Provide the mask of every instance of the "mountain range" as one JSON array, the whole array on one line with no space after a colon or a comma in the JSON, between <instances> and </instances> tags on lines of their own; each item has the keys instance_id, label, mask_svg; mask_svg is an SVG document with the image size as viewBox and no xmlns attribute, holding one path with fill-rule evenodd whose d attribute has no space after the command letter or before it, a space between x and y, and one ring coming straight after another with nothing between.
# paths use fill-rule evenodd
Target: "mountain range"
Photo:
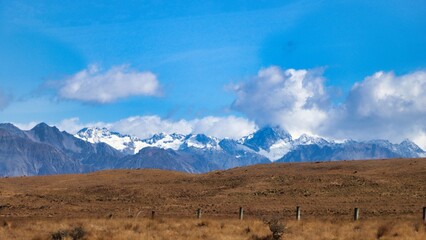
<instances>
[{"instance_id":1,"label":"mountain range","mask_svg":"<svg viewBox=\"0 0 426 240\"><path fill-rule=\"evenodd\" d=\"M27 131L23 131L9 123L0 124L0 176L45 175L49 174L82 173L107 169L114 169L155 168L188 172L193 173L199 173L261 163L342 160L390 158L409 158L426 156L426 152L408 139L396 145L386 140L358 141L349 140L339 143L321 138L303 135L296 139L283 129L276 127L264 127L250 135L237 140L229 139L220 139L202 134L191 134L187 135L158 133L147 139L143 139L110 131L105 128L84 128L74 135L42 123Z\"/></svg>"}]
</instances>

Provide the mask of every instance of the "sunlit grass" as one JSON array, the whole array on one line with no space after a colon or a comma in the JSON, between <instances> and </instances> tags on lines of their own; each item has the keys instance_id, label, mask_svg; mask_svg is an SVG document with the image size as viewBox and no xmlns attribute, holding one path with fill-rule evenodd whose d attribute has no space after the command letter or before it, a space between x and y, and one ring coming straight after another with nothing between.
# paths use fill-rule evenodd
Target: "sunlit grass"
<instances>
[{"instance_id":1,"label":"sunlit grass","mask_svg":"<svg viewBox=\"0 0 426 240\"><path fill-rule=\"evenodd\" d=\"M34 240L55 239L62 235L63 239L101 239L171 239L175 240L186 239L223 239L236 240L240 239L259 240L273 239L267 222L253 219L240 221L236 219L205 219L169 218L150 220L152 219L135 219L128 218L124 219L73 219L55 220L51 219L37 220L22 219L18 220L1 220L0 239L30 239ZM351 239L405 239L422 240L426 239L426 224L420 221L401 220L397 221L387 220L344 221L330 220L307 220L305 221L284 221L285 230L282 239L300 240L305 239L336 239L342 240Z\"/></svg>"}]
</instances>

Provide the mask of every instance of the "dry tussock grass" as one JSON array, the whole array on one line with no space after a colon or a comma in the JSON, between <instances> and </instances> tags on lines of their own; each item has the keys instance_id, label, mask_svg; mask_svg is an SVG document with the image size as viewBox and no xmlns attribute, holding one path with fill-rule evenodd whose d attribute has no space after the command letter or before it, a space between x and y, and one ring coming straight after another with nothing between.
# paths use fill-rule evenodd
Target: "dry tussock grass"
<instances>
[{"instance_id":1,"label":"dry tussock grass","mask_svg":"<svg viewBox=\"0 0 426 240\"><path fill-rule=\"evenodd\" d=\"M170 219L87 219L55 221L51 219L43 220L7 220L1 222L0 231L0 239L25 239L36 240L59 239L93 239L97 240L108 239L148 239L172 239L177 240L206 239L237 240L241 239L248 240L269 240L273 238L270 228L266 222L257 220L205 219ZM326 240L333 239L340 240L377 239L384 240L388 239L399 240L426 240L426 224L418 221L401 220L397 221L366 220L357 222L329 220L324 221L314 220L290 221L284 222L285 230L281 239L303 240L307 239L312 240Z\"/></svg>"},{"instance_id":2,"label":"dry tussock grass","mask_svg":"<svg viewBox=\"0 0 426 240\"><path fill-rule=\"evenodd\" d=\"M97 240L108 239L126 240L131 239L172 239L176 240L193 239L222 239L226 240L251 239L254 233L261 236L269 234L268 227L263 222L256 220L206 220L184 219L158 219L154 220L146 219L83 219L79 220L70 220L56 221L50 220L28 221L22 220L8 221L8 225L0 228L0 239L31 239L36 240L53 239L53 235L64 232L70 232L77 228L84 228L85 235L82 239L93 239ZM69 235L65 235L64 239L74 239Z\"/></svg>"},{"instance_id":3,"label":"dry tussock grass","mask_svg":"<svg viewBox=\"0 0 426 240\"><path fill-rule=\"evenodd\" d=\"M284 239L300 240L311 239L327 240L331 239L340 240L360 240L377 239L384 240L388 239L401 240L422 240L426 239L426 225L418 221L400 220L396 221L384 220L369 220L353 222L354 221L335 221L331 220L323 221L310 220L301 222L292 221L287 223L288 229L284 236Z\"/></svg>"},{"instance_id":4,"label":"dry tussock grass","mask_svg":"<svg viewBox=\"0 0 426 240\"><path fill-rule=\"evenodd\" d=\"M326 239L347 240L426 239L426 228L424 223L411 218L419 218L426 199L426 159L408 159L311 163L266 164L196 175L156 170L117 170L78 175L65 175L0 179L0 240L19 239L41 240L50 239L174 239L222 239L269 240L282 234L282 239ZM295 206L302 206L302 221L287 221L294 218ZM361 208L361 221L351 222L354 206ZM237 220L239 206L244 206L245 216L254 219L241 221ZM204 218L200 220L192 218L196 208L202 208ZM272 226L270 219L275 218L284 219L284 226L277 222ZM148 219L152 210L156 211L156 220ZM269 221L253 220L268 217ZM329 221L319 220L330 217Z\"/></svg>"},{"instance_id":5,"label":"dry tussock grass","mask_svg":"<svg viewBox=\"0 0 426 240\"><path fill-rule=\"evenodd\" d=\"M76 175L65 175L7 178L0 178L0 217L30 218L93 218L104 217L107 213L124 218L130 215L149 218L151 210L157 210L158 216L169 217L192 217L196 208L202 208L203 216L222 217L237 217L239 207L243 205L246 216L261 217L267 215L277 216L281 218L293 218L296 206L302 206L302 216L351 218L354 206L360 208L362 218L367 217L377 218L401 216L421 216L421 210L424 206L426 197L426 158L424 159L407 159L356 161L344 161L313 163L294 163L258 165L202 174L186 174L175 172L149 169L133 170L115 170Z\"/></svg>"}]
</instances>

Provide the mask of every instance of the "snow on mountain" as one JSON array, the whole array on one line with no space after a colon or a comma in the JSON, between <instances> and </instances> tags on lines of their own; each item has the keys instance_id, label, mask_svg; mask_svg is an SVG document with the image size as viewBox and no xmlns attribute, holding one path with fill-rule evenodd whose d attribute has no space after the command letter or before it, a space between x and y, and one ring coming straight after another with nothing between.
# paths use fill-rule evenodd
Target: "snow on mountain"
<instances>
[{"instance_id":1,"label":"snow on mountain","mask_svg":"<svg viewBox=\"0 0 426 240\"><path fill-rule=\"evenodd\" d=\"M170 134L160 133L154 135L150 138L139 141L135 143L136 151L137 152L142 149L146 147L155 147L165 149L170 149L177 150L182 145L185 138L185 135L179 134L174 134L176 133Z\"/></svg>"},{"instance_id":2,"label":"snow on mountain","mask_svg":"<svg viewBox=\"0 0 426 240\"><path fill-rule=\"evenodd\" d=\"M142 139L128 135L123 135L119 133L112 132L105 128L85 128L79 131L75 136L76 137L91 143L97 143L102 142L107 144L118 150L127 154L136 154L142 149L148 147L155 147L165 149L170 149L177 150L181 148L185 148L190 147L202 149L216 149L220 148L218 139L207 136L203 134L192 135L192 134L186 136L181 134L167 134L163 133L155 134L150 138Z\"/></svg>"},{"instance_id":3,"label":"snow on mountain","mask_svg":"<svg viewBox=\"0 0 426 240\"><path fill-rule=\"evenodd\" d=\"M293 141L291 135L280 127L265 127L252 134L239 140L240 143L250 148L255 151L259 154L266 157L272 161L278 160L291 150L293 146Z\"/></svg>"},{"instance_id":4,"label":"snow on mountain","mask_svg":"<svg viewBox=\"0 0 426 240\"><path fill-rule=\"evenodd\" d=\"M220 146L219 144L220 140L216 138L207 136L203 134L198 134L194 135L192 134L188 134L184 139L183 143L180 147L180 149L189 148L207 149L211 149L220 150Z\"/></svg>"},{"instance_id":5,"label":"snow on mountain","mask_svg":"<svg viewBox=\"0 0 426 240\"><path fill-rule=\"evenodd\" d=\"M306 134L302 134L298 139L294 140L293 145L312 145L310 144L325 145L329 144L331 143L324 139L319 137L310 136Z\"/></svg>"},{"instance_id":6,"label":"snow on mountain","mask_svg":"<svg viewBox=\"0 0 426 240\"><path fill-rule=\"evenodd\" d=\"M258 151L261 149L265 150L269 152L270 148L275 144L282 141L283 142L288 143L292 142L292 138L290 134L283 129L279 127L265 127L248 136L241 139L240 142L256 151ZM280 143L277 145L283 146L287 144Z\"/></svg>"},{"instance_id":7,"label":"snow on mountain","mask_svg":"<svg viewBox=\"0 0 426 240\"><path fill-rule=\"evenodd\" d=\"M143 139L110 131L105 128L84 128L74 136L42 122L29 131L23 131L10 124L0 124L0 165L5 167L0 170L0 176L10 176L88 172L106 169L127 168L157 168L199 173L255 164L275 162L303 162L341 160L398 158L426 157L426 152L409 140L405 140L398 144L392 143L386 140L376 140L364 141L346 140L342 142L328 141L318 137L303 135L294 140L290 135L282 129L275 127L266 127L240 140L226 139L219 139L201 134L182 135L178 134L155 134L151 138Z\"/></svg>"},{"instance_id":8,"label":"snow on mountain","mask_svg":"<svg viewBox=\"0 0 426 240\"><path fill-rule=\"evenodd\" d=\"M119 133L109 131L107 128L99 128L96 127L92 128L84 128L74 135L76 137L91 143L97 143L101 142L105 143L118 150L125 153L131 154L135 154L135 142L141 141L137 138L133 137L129 135L123 135Z\"/></svg>"},{"instance_id":9,"label":"snow on mountain","mask_svg":"<svg viewBox=\"0 0 426 240\"><path fill-rule=\"evenodd\" d=\"M421 156L425 156L425 151L424 151L417 145L411 141L407 139L403 141L399 144L399 151L402 153L412 152L417 153Z\"/></svg>"},{"instance_id":10,"label":"snow on mountain","mask_svg":"<svg viewBox=\"0 0 426 240\"><path fill-rule=\"evenodd\" d=\"M148 147L155 147L165 149L171 149L176 150L190 148L209 150L221 150L219 143L222 140L202 134L190 134L188 135L159 133L152 136L151 138L143 139L110 131L106 128L95 128L85 128L79 131L75 136L91 143L96 143L103 142L124 153L129 154L136 154L142 149ZM293 142L290 135L283 130L277 127L267 127L261 129L250 136L243 138L238 141L239 144L273 161L280 158L293 148Z\"/></svg>"},{"instance_id":11,"label":"snow on mountain","mask_svg":"<svg viewBox=\"0 0 426 240\"><path fill-rule=\"evenodd\" d=\"M279 140L270 146L269 149L265 150L266 149L259 148L258 154L259 154L266 157L272 161L275 161L281 158L282 157L291 150L293 146L292 142L283 140Z\"/></svg>"},{"instance_id":12,"label":"snow on mountain","mask_svg":"<svg viewBox=\"0 0 426 240\"><path fill-rule=\"evenodd\" d=\"M415 144L407 139L399 144L394 144L386 140L373 140L362 142L351 140L346 140L340 144L333 141L328 141L319 137L303 134L298 139L293 140L290 134L280 127L265 127L253 133L236 141L234 140L219 139L202 134L191 134L187 135L158 133L152 136L151 138L143 139L110 131L105 128L85 128L78 132L75 136L91 143L96 143L103 142L124 153L133 155L137 153L142 149L149 147L154 147L162 149L170 149L178 151L201 154L201 152L224 151L230 154L235 154L235 158L239 158L245 154L257 154L267 158L271 161L282 160L287 154L304 149L304 151L315 149L329 149L329 151L345 151L345 154L338 152L341 156L350 157L363 156L367 157L374 153L359 153L364 145L365 149L376 146L380 148L390 156L418 157L426 155L426 153ZM323 157L332 159L334 156L327 156L327 152ZM348 152L353 151L352 155Z\"/></svg>"}]
</instances>

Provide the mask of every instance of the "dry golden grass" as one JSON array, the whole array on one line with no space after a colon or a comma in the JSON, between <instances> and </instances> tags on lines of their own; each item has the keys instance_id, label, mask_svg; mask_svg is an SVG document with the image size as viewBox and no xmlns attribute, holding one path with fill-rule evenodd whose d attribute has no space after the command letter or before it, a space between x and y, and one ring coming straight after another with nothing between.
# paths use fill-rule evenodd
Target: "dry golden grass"
<instances>
[{"instance_id":1,"label":"dry golden grass","mask_svg":"<svg viewBox=\"0 0 426 240\"><path fill-rule=\"evenodd\" d=\"M330 220L326 221L314 221L298 222L292 221L288 223L288 231L283 239L301 240L310 239L328 240L332 239L341 240L368 240L379 239L384 240L388 239L403 240L422 240L426 239L426 230L425 225L419 221L415 221L401 220L397 221L387 220L368 220L355 222ZM377 234L384 230L383 234Z\"/></svg>"},{"instance_id":2,"label":"dry golden grass","mask_svg":"<svg viewBox=\"0 0 426 240\"><path fill-rule=\"evenodd\" d=\"M406 217L420 217L422 209L426 204L426 159L396 159L394 160L346 161L314 163L296 163L259 165L201 174L187 174L175 172L148 169L134 170L115 170L76 175L66 175L8 178L0 179L0 217L63 218L89 218L104 217L109 214L123 218L141 211L140 217L149 217L150 211L154 208L160 217L192 217L196 208L202 208L204 215L210 217L232 218L237 216L239 207L244 206L246 215L256 218L271 215L293 220L296 205L302 206L302 218L329 217L351 219L353 207L361 208L361 218Z\"/></svg>"},{"instance_id":3,"label":"dry golden grass","mask_svg":"<svg viewBox=\"0 0 426 240\"><path fill-rule=\"evenodd\" d=\"M268 226L262 219L280 218L287 227L282 239L350 239L357 240L380 239L426 239L424 223L419 222L426 199L426 159L394 159L387 160L273 164L259 165L214 172L199 175L149 169L135 170L112 170L87 174L8 178L0 179L0 239L50 239L54 233L70 236L84 231L86 239L231 239L266 240L271 233ZM302 206L302 222L293 221L296 206ZM359 207L361 220L357 222L351 222L354 207ZM244 206L246 220L238 221L238 208ZM203 220L193 219L197 207L203 210ZM147 219L154 208L156 212L156 220Z\"/></svg>"},{"instance_id":4,"label":"dry golden grass","mask_svg":"<svg viewBox=\"0 0 426 240\"><path fill-rule=\"evenodd\" d=\"M81 238L74 239L93 239L97 240L108 239L126 240L130 239L185 240L199 239L224 240L265 240L272 239L272 235L267 224L263 221L254 220L206 219L179 219L171 218L169 219L87 219L55 221L51 220L11 220L3 222L0 228L0 239L20 239L39 240L52 239L60 233L70 232L74 229L79 229ZM379 239L384 240L388 239L399 240L426 240L426 224L416 221L393 221L367 220L359 222L327 220L323 221L315 220L291 221L283 222L286 228L281 239L304 240L328 240L332 239L341 240L370 240ZM73 239L70 235L66 235L63 239Z\"/></svg>"},{"instance_id":5,"label":"dry golden grass","mask_svg":"<svg viewBox=\"0 0 426 240\"><path fill-rule=\"evenodd\" d=\"M82 228L85 233L83 239L115 239L119 240L138 239L172 239L176 240L193 239L225 239L234 240L251 238L254 234L265 235L270 234L267 226L260 221L256 220L238 221L240 220L206 220L184 219L160 219L156 220L142 219L82 219L80 220L67 220L59 221L45 220L27 221L23 220L17 221L9 221L6 226L0 228L0 239L52 239L52 235L61 231Z\"/></svg>"}]
</instances>

